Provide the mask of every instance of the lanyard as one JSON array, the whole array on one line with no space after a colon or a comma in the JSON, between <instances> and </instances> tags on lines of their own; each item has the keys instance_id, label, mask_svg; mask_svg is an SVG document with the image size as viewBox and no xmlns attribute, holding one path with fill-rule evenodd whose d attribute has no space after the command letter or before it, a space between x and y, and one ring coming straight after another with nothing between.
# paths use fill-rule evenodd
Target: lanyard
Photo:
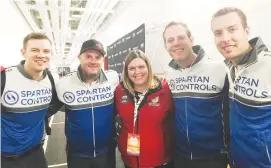
<instances>
[{"instance_id":1,"label":"lanyard","mask_svg":"<svg viewBox=\"0 0 271 168\"><path fill-rule=\"evenodd\" d=\"M134 109L133 124L133 134L135 130L135 124L138 117L138 110L139 106L144 98L147 92L147 91L146 89L143 93L138 95L138 99L135 95L134 98Z\"/></svg>"}]
</instances>

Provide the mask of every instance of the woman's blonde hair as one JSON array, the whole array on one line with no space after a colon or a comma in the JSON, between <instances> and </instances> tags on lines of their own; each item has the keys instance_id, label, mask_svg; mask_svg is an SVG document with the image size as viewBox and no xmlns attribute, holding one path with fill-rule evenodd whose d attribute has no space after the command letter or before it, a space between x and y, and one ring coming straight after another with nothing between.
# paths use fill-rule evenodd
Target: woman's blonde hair
<instances>
[{"instance_id":1,"label":"woman's blonde hair","mask_svg":"<svg viewBox=\"0 0 271 168\"><path fill-rule=\"evenodd\" d=\"M157 77L156 79L152 71L151 65L146 55L140 50L133 50L126 56L125 60L125 64L123 69L122 78L123 84L126 89L133 95L135 94L134 90L134 86L132 81L130 79L128 75L128 66L132 60L136 59L137 58L141 58L146 64L148 71L148 76L147 80L148 84L148 89L152 89L157 87L159 83Z\"/></svg>"}]
</instances>

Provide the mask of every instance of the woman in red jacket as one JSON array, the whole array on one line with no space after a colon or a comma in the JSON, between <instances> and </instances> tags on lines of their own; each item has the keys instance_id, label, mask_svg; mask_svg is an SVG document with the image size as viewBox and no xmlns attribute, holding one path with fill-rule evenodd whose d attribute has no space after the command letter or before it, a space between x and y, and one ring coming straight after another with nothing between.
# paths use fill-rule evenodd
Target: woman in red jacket
<instances>
[{"instance_id":1,"label":"woman in red jacket","mask_svg":"<svg viewBox=\"0 0 271 168\"><path fill-rule=\"evenodd\" d=\"M122 158L126 168L172 168L172 140L173 104L173 99L168 84L164 81L161 82L157 77L153 75L150 63L142 51L138 50L132 50L125 59L125 65L122 76L122 82L116 87L115 98L116 110L121 122L121 128L118 143Z\"/></svg>"}]
</instances>

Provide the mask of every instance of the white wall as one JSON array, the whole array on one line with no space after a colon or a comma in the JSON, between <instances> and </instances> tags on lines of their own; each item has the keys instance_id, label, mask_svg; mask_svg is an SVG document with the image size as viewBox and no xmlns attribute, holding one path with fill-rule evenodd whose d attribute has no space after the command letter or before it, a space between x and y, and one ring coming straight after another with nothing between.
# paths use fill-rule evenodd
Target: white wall
<instances>
[{"instance_id":1,"label":"white wall","mask_svg":"<svg viewBox=\"0 0 271 168\"><path fill-rule=\"evenodd\" d=\"M164 7L164 3L168 0L134 0L130 5L123 13L119 14L118 19L116 19L114 23L113 23L99 36L96 38L99 40L105 45L109 45L122 36L144 23L148 26L146 27L152 27L152 24L156 24L156 23L160 24L161 20L160 15L162 15L163 11L161 12L162 11Z\"/></svg>"},{"instance_id":2,"label":"white wall","mask_svg":"<svg viewBox=\"0 0 271 168\"><path fill-rule=\"evenodd\" d=\"M174 20L179 20L187 23L192 32L196 44L202 45L208 56L221 61L223 58L217 50L214 44L213 35L211 29L211 18L214 12L220 8L230 6L239 8L244 11L248 19L248 24L250 27L250 38L257 36L261 36L263 40L270 49L271 47L271 25L270 21L271 13L271 0L203 0L158 0L138 0L124 12L121 17L98 37L105 45L109 45L117 39L129 32L141 24L145 22L147 31L146 36L146 54L150 59L155 73L163 73L166 66L170 59L170 56L165 51L162 37L163 27L165 23Z\"/></svg>"},{"instance_id":3,"label":"white wall","mask_svg":"<svg viewBox=\"0 0 271 168\"><path fill-rule=\"evenodd\" d=\"M0 58L0 65L6 67L18 64L19 61L23 59L21 55L20 51L23 45L23 40L24 36L25 36L32 31L25 21L21 15L18 10L16 10L9 0L0 0L0 18L1 22L0 31L0 47L1 51Z\"/></svg>"}]
</instances>

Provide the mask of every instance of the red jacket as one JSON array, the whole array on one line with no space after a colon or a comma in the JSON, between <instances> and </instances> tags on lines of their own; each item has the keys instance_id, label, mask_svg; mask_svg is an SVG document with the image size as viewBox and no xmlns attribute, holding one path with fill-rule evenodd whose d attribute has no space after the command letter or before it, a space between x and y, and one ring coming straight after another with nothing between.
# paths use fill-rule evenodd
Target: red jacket
<instances>
[{"instance_id":1,"label":"red jacket","mask_svg":"<svg viewBox=\"0 0 271 168\"><path fill-rule=\"evenodd\" d=\"M127 141L128 133L133 133L133 127L134 105L133 96L124 88L121 82L116 89L115 96L115 101L117 113L119 114L121 122L121 129L118 142L119 149L121 153L123 162L129 166L133 168L144 168L158 166L172 161L172 136L173 128L172 130L173 114L173 99L169 88L167 82L161 82L159 86L154 89L150 89L145 99L143 99L141 108L139 108L139 115L137 119L135 129L135 133L140 134L140 156L132 156L127 154Z\"/></svg>"},{"instance_id":2,"label":"red jacket","mask_svg":"<svg viewBox=\"0 0 271 168\"><path fill-rule=\"evenodd\" d=\"M4 71L6 69L2 66L0 66L0 71Z\"/></svg>"}]
</instances>

